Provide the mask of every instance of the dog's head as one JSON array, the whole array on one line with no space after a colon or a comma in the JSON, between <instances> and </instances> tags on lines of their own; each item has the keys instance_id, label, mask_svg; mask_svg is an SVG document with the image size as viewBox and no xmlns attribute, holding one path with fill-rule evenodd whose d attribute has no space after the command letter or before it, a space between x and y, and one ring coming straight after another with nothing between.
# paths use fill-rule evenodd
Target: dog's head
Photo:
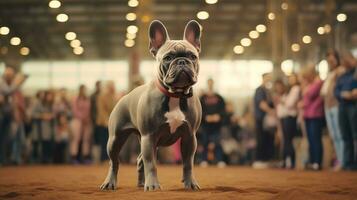
<instances>
[{"instance_id":1,"label":"dog's head","mask_svg":"<svg viewBox=\"0 0 357 200\"><path fill-rule=\"evenodd\" d=\"M192 87L197 81L197 77L199 70L199 54L201 45L200 41L201 33L201 26L197 21L193 20L188 22L185 28L182 40L170 40L169 36L165 27L160 21L155 20L150 24L149 31L149 37L150 41L149 48L152 55L156 58L159 63L158 78L162 85L167 88L169 92L180 96L184 96L188 94L192 91Z\"/></svg>"}]
</instances>

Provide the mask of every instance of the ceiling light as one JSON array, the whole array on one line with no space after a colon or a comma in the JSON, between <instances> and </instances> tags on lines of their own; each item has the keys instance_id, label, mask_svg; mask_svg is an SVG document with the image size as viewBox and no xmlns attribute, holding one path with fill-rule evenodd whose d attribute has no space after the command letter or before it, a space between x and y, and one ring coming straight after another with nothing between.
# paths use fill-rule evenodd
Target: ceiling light
<instances>
[{"instance_id":1,"label":"ceiling light","mask_svg":"<svg viewBox=\"0 0 357 200\"><path fill-rule=\"evenodd\" d=\"M254 30L249 32L249 37L253 39L255 39L259 37L259 32L258 32Z\"/></svg>"},{"instance_id":2,"label":"ceiling light","mask_svg":"<svg viewBox=\"0 0 357 200\"><path fill-rule=\"evenodd\" d=\"M127 32L133 34L137 33L138 31L138 27L134 25L131 25L127 27Z\"/></svg>"},{"instance_id":3,"label":"ceiling light","mask_svg":"<svg viewBox=\"0 0 357 200\"><path fill-rule=\"evenodd\" d=\"M61 6L61 2L57 0L51 0L49 3L49 7L52 8L59 8Z\"/></svg>"},{"instance_id":4,"label":"ceiling light","mask_svg":"<svg viewBox=\"0 0 357 200\"><path fill-rule=\"evenodd\" d=\"M76 39L76 33L72 32L68 32L65 34L65 38L68 40L72 40Z\"/></svg>"},{"instance_id":5,"label":"ceiling light","mask_svg":"<svg viewBox=\"0 0 357 200\"><path fill-rule=\"evenodd\" d=\"M4 26L2 27L0 27L0 35L8 35L10 31L10 29L8 27Z\"/></svg>"},{"instance_id":6,"label":"ceiling light","mask_svg":"<svg viewBox=\"0 0 357 200\"><path fill-rule=\"evenodd\" d=\"M206 0L204 1L208 4L214 4L218 2L218 0Z\"/></svg>"},{"instance_id":7,"label":"ceiling light","mask_svg":"<svg viewBox=\"0 0 357 200\"><path fill-rule=\"evenodd\" d=\"M331 26L329 24L325 24L324 27L324 32L329 33L331 32Z\"/></svg>"},{"instance_id":8,"label":"ceiling light","mask_svg":"<svg viewBox=\"0 0 357 200\"><path fill-rule=\"evenodd\" d=\"M128 2L128 6L131 7L137 7L139 4L138 0L129 0Z\"/></svg>"},{"instance_id":9,"label":"ceiling light","mask_svg":"<svg viewBox=\"0 0 357 200\"><path fill-rule=\"evenodd\" d=\"M300 51L300 45L296 43L295 43L291 45L291 49L293 52L297 52Z\"/></svg>"},{"instance_id":10,"label":"ceiling light","mask_svg":"<svg viewBox=\"0 0 357 200\"><path fill-rule=\"evenodd\" d=\"M247 47L251 45L251 40L248 38L243 38L244 39L241 39L240 43L242 44L240 45Z\"/></svg>"},{"instance_id":11,"label":"ceiling light","mask_svg":"<svg viewBox=\"0 0 357 200\"><path fill-rule=\"evenodd\" d=\"M268 15L268 19L270 20L274 20L276 16L275 15L273 12L270 12Z\"/></svg>"},{"instance_id":12,"label":"ceiling light","mask_svg":"<svg viewBox=\"0 0 357 200\"><path fill-rule=\"evenodd\" d=\"M135 13L129 13L126 15L126 19L129 21L133 21L136 20L136 16L137 17Z\"/></svg>"},{"instance_id":13,"label":"ceiling light","mask_svg":"<svg viewBox=\"0 0 357 200\"><path fill-rule=\"evenodd\" d=\"M136 34L134 33L135 34L130 33L126 33L127 40L128 39L135 39L136 38Z\"/></svg>"},{"instance_id":14,"label":"ceiling light","mask_svg":"<svg viewBox=\"0 0 357 200\"><path fill-rule=\"evenodd\" d=\"M324 27L319 27L317 28L317 32L320 36L321 35L325 34L325 30Z\"/></svg>"},{"instance_id":15,"label":"ceiling light","mask_svg":"<svg viewBox=\"0 0 357 200\"><path fill-rule=\"evenodd\" d=\"M260 24L256 26L256 30L261 33L262 33L266 31L266 26L262 24Z\"/></svg>"},{"instance_id":16,"label":"ceiling light","mask_svg":"<svg viewBox=\"0 0 357 200\"><path fill-rule=\"evenodd\" d=\"M20 44L21 43L21 39L18 37L12 37L10 40L10 44L16 46Z\"/></svg>"},{"instance_id":17,"label":"ceiling light","mask_svg":"<svg viewBox=\"0 0 357 200\"><path fill-rule=\"evenodd\" d=\"M205 20L209 18L209 13L205 11L199 11L197 14L197 18L203 20Z\"/></svg>"},{"instance_id":18,"label":"ceiling light","mask_svg":"<svg viewBox=\"0 0 357 200\"><path fill-rule=\"evenodd\" d=\"M304 35L302 39L303 43L308 44L312 42L312 40L311 36L307 35L305 35L305 37Z\"/></svg>"},{"instance_id":19,"label":"ceiling light","mask_svg":"<svg viewBox=\"0 0 357 200\"><path fill-rule=\"evenodd\" d=\"M30 53L30 49L27 47L22 47L20 50L20 54L25 56L29 54Z\"/></svg>"},{"instance_id":20,"label":"ceiling light","mask_svg":"<svg viewBox=\"0 0 357 200\"><path fill-rule=\"evenodd\" d=\"M57 21L60 22L66 22L68 19L68 15L61 13L62 14L58 14L56 18Z\"/></svg>"},{"instance_id":21,"label":"ceiling light","mask_svg":"<svg viewBox=\"0 0 357 200\"><path fill-rule=\"evenodd\" d=\"M244 47L240 45L235 45L237 46L234 46L233 50L235 54L240 54L244 53Z\"/></svg>"},{"instance_id":22,"label":"ceiling light","mask_svg":"<svg viewBox=\"0 0 357 200\"><path fill-rule=\"evenodd\" d=\"M83 47L76 47L73 49L73 53L77 55L79 55L83 54L84 50Z\"/></svg>"},{"instance_id":23,"label":"ceiling light","mask_svg":"<svg viewBox=\"0 0 357 200\"><path fill-rule=\"evenodd\" d=\"M287 10L288 8L288 3L284 2L281 4L281 8L284 10Z\"/></svg>"},{"instance_id":24,"label":"ceiling light","mask_svg":"<svg viewBox=\"0 0 357 200\"><path fill-rule=\"evenodd\" d=\"M339 13L336 18L338 20L336 21L343 22L347 20L347 15L343 13Z\"/></svg>"},{"instance_id":25,"label":"ceiling light","mask_svg":"<svg viewBox=\"0 0 357 200\"><path fill-rule=\"evenodd\" d=\"M135 45L135 41L131 39L127 39L126 41L125 39L124 45L127 47L133 47Z\"/></svg>"},{"instance_id":26,"label":"ceiling light","mask_svg":"<svg viewBox=\"0 0 357 200\"><path fill-rule=\"evenodd\" d=\"M74 39L76 40L72 40L70 43L70 46L74 48L79 47L80 47L81 43L78 39Z\"/></svg>"}]
</instances>

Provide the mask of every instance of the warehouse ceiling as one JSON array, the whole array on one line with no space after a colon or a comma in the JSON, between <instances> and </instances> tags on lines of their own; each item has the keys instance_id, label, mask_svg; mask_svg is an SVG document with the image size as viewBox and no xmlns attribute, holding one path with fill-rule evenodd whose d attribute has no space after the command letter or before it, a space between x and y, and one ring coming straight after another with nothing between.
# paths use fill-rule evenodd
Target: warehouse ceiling
<instances>
[{"instance_id":1,"label":"warehouse ceiling","mask_svg":"<svg viewBox=\"0 0 357 200\"><path fill-rule=\"evenodd\" d=\"M336 1L332 0L268 0L219 0L213 4L209 4L203 0L139 0L137 6L130 7L127 0L60 0L61 5L57 8L49 8L49 0L0 0L0 27L5 26L9 28L9 33L0 35L0 58L4 59L9 56L19 54L21 47L26 47L31 51L22 50L26 60L51 59L55 60L92 59L126 59L134 54L146 59L150 58L147 48L148 43L147 34L148 25L152 19L160 19L166 26L172 39L181 39L184 27L188 20L195 19L203 25L202 48L202 57L206 59L243 58L268 59L272 57L273 45L282 46L284 56L292 54L290 47L293 43L301 44L301 52L305 47L301 41L301 37L307 34L311 36L312 40L311 46L324 47L329 46L324 44L343 32L343 38L348 41L349 48L357 45L357 24L352 20L357 18L357 1L351 0ZM257 24L265 24L268 30L260 33L258 39L253 39L249 47L244 48L244 53L238 55L233 52L233 48L245 37L249 37L249 32L256 29ZM74 54L69 40L65 38L66 32L74 32L83 49L83 53ZM133 47L128 47L124 45L127 38L127 28L130 24L138 27ZM316 28L325 24L331 24L332 30L329 34L319 35ZM336 18L337 13L345 13L348 19L340 25ZM204 20L197 19L198 11L207 11L209 15L208 19ZM67 22L57 22L57 15L62 13L68 16ZM11 38L15 36L21 38L21 43L16 46L10 44ZM125 16L131 12L136 14L136 20L128 21ZM268 18L269 12L273 12L276 18L272 20ZM279 30L284 30L278 38L274 38ZM336 33L336 26L340 26L340 32ZM274 27L272 23L278 23Z\"/></svg>"}]
</instances>

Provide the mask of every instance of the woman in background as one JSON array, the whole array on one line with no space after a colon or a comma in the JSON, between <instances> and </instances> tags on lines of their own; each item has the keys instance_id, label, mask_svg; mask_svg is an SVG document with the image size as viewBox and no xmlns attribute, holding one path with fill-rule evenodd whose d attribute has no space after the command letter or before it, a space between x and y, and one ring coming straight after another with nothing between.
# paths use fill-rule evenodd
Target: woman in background
<instances>
[{"instance_id":1,"label":"woman in background","mask_svg":"<svg viewBox=\"0 0 357 200\"><path fill-rule=\"evenodd\" d=\"M323 83L319 77L313 66L309 66L302 70L302 77L305 84L304 90L302 92L302 98L303 116L305 124L309 146L309 167L313 170L319 170L321 169L323 149L322 142L322 132L324 125L325 121L324 116L323 99L320 95L320 91Z\"/></svg>"},{"instance_id":2,"label":"woman in background","mask_svg":"<svg viewBox=\"0 0 357 200\"><path fill-rule=\"evenodd\" d=\"M275 89L280 96L277 100L277 114L280 120L283 136L283 168L291 169L295 169L295 150L293 144L293 139L297 134L297 117L298 113L297 104L299 100L300 96L300 87L298 83L297 76L294 74L288 77L289 87L287 91L283 81L277 81L275 84Z\"/></svg>"},{"instance_id":3,"label":"woman in background","mask_svg":"<svg viewBox=\"0 0 357 200\"><path fill-rule=\"evenodd\" d=\"M79 157L78 153L79 151L80 143L82 140L81 147L81 152L82 156L81 159L83 159L84 163L90 163L90 149L91 135L90 112L90 100L86 93L86 88L84 85L80 85L79 90L78 96L74 98L72 104L72 108L73 118L71 124L72 132L72 136L70 146L71 161L74 165L79 163Z\"/></svg>"},{"instance_id":4,"label":"woman in background","mask_svg":"<svg viewBox=\"0 0 357 200\"><path fill-rule=\"evenodd\" d=\"M334 164L334 170L338 171L343 167L344 159L344 155L343 151L344 147L344 142L342 136L338 119L338 102L334 94L334 90L336 86L336 82L337 78L343 69L343 66L340 67L340 59L339 54L335 51L329 51L326 55L326 59L329 65L329 72L321 90L321 95L324 99L324 103L325 115L328 129L332 140L334 145L336 156L336 160Z\"/></svg>"}]
</instances>

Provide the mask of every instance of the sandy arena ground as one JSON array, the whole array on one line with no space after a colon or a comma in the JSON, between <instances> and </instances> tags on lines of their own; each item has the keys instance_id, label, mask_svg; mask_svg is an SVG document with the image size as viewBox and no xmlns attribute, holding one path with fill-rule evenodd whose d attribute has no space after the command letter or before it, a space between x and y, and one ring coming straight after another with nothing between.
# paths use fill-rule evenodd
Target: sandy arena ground
<instances>
[{"instance_id":1,"label":"sandy arena ground","mask_svg":"<svg viewBox=\"0 0 357 200\"><path fill-rule=\"evenodd\" d=\"M107 169L106 165L100 166L36 166L14 167L4 167L0 168L0 199L34 199L38 200L51 199L67 200L78 199L94 200L95 199L151 199L167 199L171 200L176 199L217 199L221 200L228 199L237 199L241 200L250 199L293 200L301 199L305 200L322 199L320 200L339 199L357 199L357 173L349 172L337 172L325 171L321 172L289 171L273 169L265 170L254 170L249 168L237 167L228 167L223 169L219 169L214 167L205 168L195 167L196 176L203 190L197 192L185 191L180 181L181 171L181 166L158 166L159 179L162 187L162 191L154 192L145 192L140 188L136 188L136 170L134 166L121 166L119 178L119 189L115 191L100 191L98 188L104 179Z\"/></svg>"}]
</instances>

